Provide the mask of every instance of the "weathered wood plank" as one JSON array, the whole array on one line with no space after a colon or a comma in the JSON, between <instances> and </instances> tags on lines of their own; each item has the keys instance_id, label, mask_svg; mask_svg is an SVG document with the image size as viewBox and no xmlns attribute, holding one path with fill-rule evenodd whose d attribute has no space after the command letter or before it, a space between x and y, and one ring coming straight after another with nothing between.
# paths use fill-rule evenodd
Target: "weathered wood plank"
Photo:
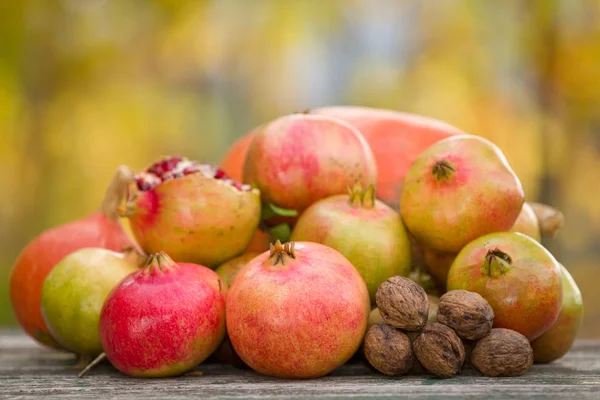
<instances>
[{"instance_id":1,"label":"weathered wood plank","mask_svg":"<svg viewBox=\"0 0 600 400\"><path fill-rule=\"evenodd\" d=\"M595 399L600 398L600 341L579 341L568 355L551 365L536 365L521 378L484 378L472 369L466 369L460 376L445 380L423 375L394 378L385 377L372 371L365 363L353 362L335 371L329 376L315 380L294 381L265 377L248 370L240 370L227 365L207 364L199 367L203 375L164 379L133 379L120 374L108 365L102 365L85 378L77 378L77 370L73 368L75 360L72 355L53 351L40 347L20 332L0 330L0 397L13 399L38 397L67 399L74 398L104 398L115 397L136 399L173 398L279 398L384 398L409 396L420 399L447 398L563 398Z\"/></svg>"}]
</instances>

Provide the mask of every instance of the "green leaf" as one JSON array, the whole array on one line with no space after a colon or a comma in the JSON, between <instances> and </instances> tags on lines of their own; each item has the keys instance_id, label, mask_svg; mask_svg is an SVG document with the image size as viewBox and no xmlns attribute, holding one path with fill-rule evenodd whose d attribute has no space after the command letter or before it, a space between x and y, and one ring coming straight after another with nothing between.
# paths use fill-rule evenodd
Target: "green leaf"
<instances>
[{"instance_id":1,"label":"green leaf","mask_svg":"<svg viewBox=\"0 0 600 400\"><path fill-rule=\"evenodd\" d=\"M262 209L262 219L267 220L271 218L276 216L289 217L296 217L298 214L297 210L285 209L277 206L271 203L264 203Z\"/></svg>"},{"instance_id":2,"label":"green leaf","mask_svg":"<svg viewBox=\"0 0 600 400\"><path fill-rule=\"evenodd\" d=\"M291 237L291 229L288 223L283 223L270 228L269 232L275 240L280 240L282 244L283 243L289 242Z\"/></svg>"}]
</instances>

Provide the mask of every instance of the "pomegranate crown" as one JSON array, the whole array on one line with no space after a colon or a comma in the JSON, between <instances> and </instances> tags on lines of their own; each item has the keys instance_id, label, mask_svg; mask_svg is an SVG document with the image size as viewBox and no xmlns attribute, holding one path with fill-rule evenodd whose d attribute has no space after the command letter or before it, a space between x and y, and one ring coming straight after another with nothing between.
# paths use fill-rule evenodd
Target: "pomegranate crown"
<instances>
[{"instance_id":1,"label":"pomegranate crown","mask_svg":"<svg viewBox=\"0 0 600 400\"><path fill-rule=\"evenodd\" d=\"M160 253L153 254L149 256L144 271L148 274L155 273L159 273L161 274L169 271L173 269L173 268L177 268L177 264L163 251L159 252Z\"/></svg>"},{"instance_id":2,"label":"pomegranate crown","mask_svg":"<svg viewBox=\"0 0 600 400\"><path fill-rule=\"evenodd\" d=\"M483 272L489 276L494 278L499 277L506 274L510 270L512 266L512 260L510 256L499 248L493 248L487 252L483 266Z\"/></svg>"},{"instance_id":3,"label":"pomegranate crown","mask_svg":"<svg viewBox=\"0 0 600 400\"><path fill-rule=\"evenodd\" d=\"M441 159L434 164L432 168L432 172L435 178L439 180L445 179L449 179L455 171L454 167L449 161L445 159Z\"/></svg>"},{"instance_id":4,"label":"pomegranate crown","mask_svg":"<svg viewBox=\"0 0 600 400\"><path fill-rule=\"evenodd\" d=\"M351 207L356 208L360 207L365 208L373 208L375 205L375 188L373 185L369 185L365 190L359 181L356 181L352 187L348 186L347 190L349 197L349 203Z\"/></svg>"},{"instance_id":5,"label":"pomegranate crown","mask_svg":"<svg viewBox=\"0 0 600 400\"><path fill-rule=\"evenodd\" d=\"M271 243L270 246L270 252L269 259L273 259L273 265L276 265L280 263L285 266L285 259L289 257L289 258L296 259L295 250L295 242L289 242L282 244L280 240L277 240L275 244Z\"/></svg>"}]
</instances>

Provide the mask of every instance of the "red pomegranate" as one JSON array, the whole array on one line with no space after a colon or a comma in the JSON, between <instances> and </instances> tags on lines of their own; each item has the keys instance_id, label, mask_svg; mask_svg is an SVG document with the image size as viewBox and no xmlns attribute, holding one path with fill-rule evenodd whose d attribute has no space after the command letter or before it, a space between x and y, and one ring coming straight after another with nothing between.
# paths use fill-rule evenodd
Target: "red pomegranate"
<instances>
[{"instance_id":1,"label":"red pomegranate","mask_svg":"<svg viewBox=\"0 0 600 400\"><path fill-rule=\"evenodd\" d=\"M197 263L212 268L229 259L244 252L249 245L258 227L261 209L259 192L248 185L244 185L231 179L220 169L208 164L203 164L180 157L166 157L151 165L147 170L136 175L136 187L129 195L124 215L128 216L134 236L145 251L149 253L166 252L176 261Z\"/></svg>"},{"instance_id":2,"label":"red pomegranate","mask_svg":"<svg viewBox=\"0 0 600 400\"><path fill-rule=\"evenodd\" d=\"M370 307L369 294L364 280L348 260L334 249L320 244L308 242L293 242L283 245L278 241L270 250L253 259L237 274L229 293L226 313L228 335L235 350L244 362L259 373L284 378L309 378L323 376L348 361L359 347L365 333Z\"/></svg>"},{"instance_id":3,"label":"red pomegranate","mask_svg":"<svg viewBox=\"0 0 600 400\"><path fill-rule=\"evenodd\" d=\"M374 155L378 170L376 187L378 198L393 208L398 210L398 202L405 173L419 154L435 142L452 135L464 134L464 132L444 122L423 116L389 110L355 106L330 106L311 110L310 113L329 116L341 119L351 124L361 132L368 143ZM260 126L236 141L219 165L234 179L241 180L243 165L252 137L264 127Z\"/></svg>"},{"instance_id":4,"label":"red pomegranate","mask_svg":"<svg viewBox=\"0 0 600 400\"><path fill-rule=\"evenodd\" d=\"M127 375L139 377L163 377L179 375L195 367L217 349L225 335L225 305L228 289L215 272L201 265L173 262L166 254L161 252L151 258L148 266L143 270L130 274L109 295L101 311L99 328L102 345L107 357L116 368Z\"/></svg>"},{"instance_id":5,"label":"red pomegranate","mask_svg":"<svg viewBox=\"0 0 600 400\"><path fill-rule=\"evenodd\" d=\"M63 348L53 338L42 316L40 308L41 294L43 283L54 266L67 255L79 249L90 247L98 247L120 252L132 245L118 219L115 204L119 202L121 194L114 192L116 188L122 185L123 174L117 174L111 183L104 200L99 210L84 218L47 230L35 238L22 250L15 263L10 278L10 297L13 310L17 320L26 333L39 342L58 349Z\"/></svg>"}]
</instances>

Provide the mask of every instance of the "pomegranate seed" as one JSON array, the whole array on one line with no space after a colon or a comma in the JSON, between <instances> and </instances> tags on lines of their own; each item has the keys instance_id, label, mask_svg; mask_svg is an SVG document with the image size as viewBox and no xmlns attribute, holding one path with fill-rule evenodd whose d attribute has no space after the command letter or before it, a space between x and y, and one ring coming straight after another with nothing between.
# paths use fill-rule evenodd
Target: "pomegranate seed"
<instances>
[{"instance_id":1,"label":"pomegranate seed","mask_svg":"<svg viewBox=\"0 0 600 400\"><path fill-rule=\"evenodd\" d=\"M188 167L183 170L183 175L187 175L199 172L200 170L195 166L190 166L192 167Z\"/></svg>"},{"instance_id":2,"label":"pomegranate seed","mask_svg":"<svg viewBox=\"0 0 600 400\"><path fill-rule=\"evenodd\" d=\"M140 191L148 191L152 189L156 186L161 182L160 178L152 174L143 173L136 176L136 185Z\"/></svg>"},{"instance_id":3,"label":"pomegranate seed","mask_svg":"<svg viewBox=\"0 0 600 400\"><path fill-rule=\"evenodd\" d=\"M237 189L241 191L242 191L242 189L243 185L239 182L233 181L231 181L231 185Z\"/></svg>"},{"instance_id":4,"label":"pomegranate seed","mask_svg":"<svg viewBox=\"0 0 600 400\"><path fill-rule=\"evenodd\" d=\"M214 178L219 180L223 179L227 179L228 177L226 173L222 170L221 169L217 169L215 173Z\"/></svg>"},{"instance_id":5,"label":"pomegranate seed","mask_svg":"<svg viewBox=\"0 0 600 400\"><path fill-rule=\"evenodd\" d=\"M149 168L148 167L148 172L153 173L158 176L164 179L163 175L171 171L182 161L182 157L171 157L159 161L155 163Z\"/></svg>"}]
</instances>

